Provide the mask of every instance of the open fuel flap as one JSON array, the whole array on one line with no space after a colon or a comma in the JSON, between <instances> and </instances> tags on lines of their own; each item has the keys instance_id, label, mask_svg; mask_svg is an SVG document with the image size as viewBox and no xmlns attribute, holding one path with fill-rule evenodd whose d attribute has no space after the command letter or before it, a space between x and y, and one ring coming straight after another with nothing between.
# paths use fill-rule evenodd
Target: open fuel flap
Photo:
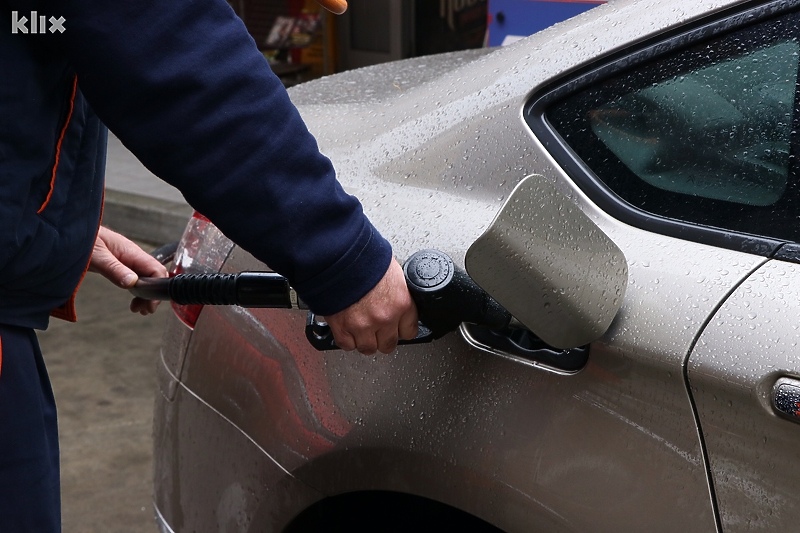
<instances>
[{"instance_id":1,"label":"open fuel flap","mask_svg":"<svg viewBox=\"0 0 800 533\"><path fill-rule=\"evenodd\" d=\"M465 258L465 266L470 277L521 323L550 346L564 349L586 345L602 336L607 330L622 304L628 277L626 257L613 241L578 207L545 178L532 174L519 183L487 230L470 246Z\"/></svg>"}]
</instances>

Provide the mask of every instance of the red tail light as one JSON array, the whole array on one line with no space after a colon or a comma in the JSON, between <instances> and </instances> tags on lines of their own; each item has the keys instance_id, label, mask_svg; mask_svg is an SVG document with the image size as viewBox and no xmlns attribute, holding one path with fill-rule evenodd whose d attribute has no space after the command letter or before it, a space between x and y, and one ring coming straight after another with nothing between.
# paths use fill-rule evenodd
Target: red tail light
<instances>
[{"instance_id":1,"label":"red tail light","mask_svg":"<svg viewBox=\"0 0 800 533\"><path fill-rule=\"evenodd\" d=\"M199 304L191 305L184 305L173 303L171 304L174 312L178 319L190 328L193 329L204 306Z\"/></svg>"},{"instance_id":2,"label":"red tail light","mask_svg":"<svg viewBox=\"0 0 800 533\"><path fill-rule=\"evenodd\" d=\"M199 274L219 272L233 245L206 217L199 213L195 212L188 223L176 252L170 275L176 275L182 273L195 273ZM172 308L175 314L184 324L193 329L203 309L203 305L181 305L172 303Z\"/></svg>"}]
</instances>

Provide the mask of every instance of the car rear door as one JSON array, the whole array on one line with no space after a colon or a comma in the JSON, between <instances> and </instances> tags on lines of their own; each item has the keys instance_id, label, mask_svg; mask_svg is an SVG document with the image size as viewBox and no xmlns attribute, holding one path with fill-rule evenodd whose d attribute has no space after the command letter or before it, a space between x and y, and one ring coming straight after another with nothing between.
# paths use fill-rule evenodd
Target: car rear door
<instances>
[{"instance_id":1,"label":"car rear door","mask_svg":"<svg viewBox=\"0 0 800 533\"><path fill-rule=\"evenodd\" d=\"M708 457L713 489L716 495L724 531L792 531L800 521L800 498L798 494L800 419L800 266L792 261L772 260L751 275L727 300L711 320L694 348L689 361L688 376Z\"/></svg>"}]
</instances>

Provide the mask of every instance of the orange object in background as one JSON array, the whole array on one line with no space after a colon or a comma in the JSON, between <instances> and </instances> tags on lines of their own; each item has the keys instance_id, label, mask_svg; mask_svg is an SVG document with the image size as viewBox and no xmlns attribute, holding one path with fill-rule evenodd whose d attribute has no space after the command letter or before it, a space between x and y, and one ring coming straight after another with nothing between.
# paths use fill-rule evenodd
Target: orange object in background
<instances>
[{"instance_id":1,"label":"orange object in background","mask_svg":"<svg viewBox=\"0 0 800 533\"><path fill-rule=\"evenodd\" d=\"M316 0L322 7L331 12L338 15L343 14L347 8L347 4L346 0Z\"/></svg>"}]
</instances>

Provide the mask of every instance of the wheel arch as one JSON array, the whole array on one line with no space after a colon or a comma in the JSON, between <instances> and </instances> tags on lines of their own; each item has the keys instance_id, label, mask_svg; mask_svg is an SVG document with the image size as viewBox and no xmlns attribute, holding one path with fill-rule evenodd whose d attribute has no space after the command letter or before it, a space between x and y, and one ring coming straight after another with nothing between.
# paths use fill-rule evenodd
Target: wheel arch
<instances>
[{"instance_id":1,"label":"wheel arch","mask_svg":"<svg viewBox=\"0 0 800 533\"><path fill-rule=\"evenodd\" d=\"M355 533L381 531L387 533L412 531L417 532L453 530L477 533L501 533L501 530L483 520L464 511L437 501L419 496L395 491L377 490L373 491L355 491L325 498L307 508L293 519L283 531L287 533L302 533L310 531L318 531Z\"/></svg>"}]
</instances>

